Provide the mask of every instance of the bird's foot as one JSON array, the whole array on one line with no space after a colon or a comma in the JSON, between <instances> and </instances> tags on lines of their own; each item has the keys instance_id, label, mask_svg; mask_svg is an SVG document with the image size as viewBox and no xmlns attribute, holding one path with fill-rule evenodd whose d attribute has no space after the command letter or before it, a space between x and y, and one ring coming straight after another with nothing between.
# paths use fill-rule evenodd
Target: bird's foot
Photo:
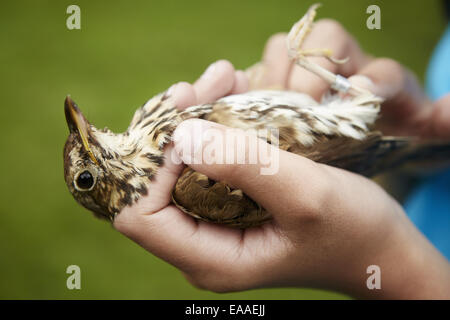
<instances>
[{"instance_id":1,"label":"bird's foot","mask_svg":"<svg viewBox=\"0 0 450 320\"><path fill-rule=\"evenodd\" d=\"M307 12L291 29L287 37L287 46L289 57L298 65L314 73L329 83L333 89L356 96L369 93L367 90L354 86L344 77L333 73L317 64L310 61L306 57L323 57L336 64L343 64L347 62L349 58L341 59L333 58L333 53L331 49L301 49L302 45L306 37L312 29L316 13L316 9L321 5L315 4L309 8Z\"/></svg>"},{"instance_id":2,"label":"bird's foot","mask_svg":"<svg viewBox=\"0 0 450 320\"><path fill-rule=\"evenodd\" d=\"M316 10L321 4L314 4L309 8L307 12L298 22L294 24L289 33L287 37L287 45L288 53L291 59L296 60L300 58L310 56L323 57L333 62L339 64L345 63L349 59L337 59L332 56L332 49L312 49L302 50L301 47L306 37L311 31L314 23L314 19L316 15Z\"/></svg>"}]
</instances>

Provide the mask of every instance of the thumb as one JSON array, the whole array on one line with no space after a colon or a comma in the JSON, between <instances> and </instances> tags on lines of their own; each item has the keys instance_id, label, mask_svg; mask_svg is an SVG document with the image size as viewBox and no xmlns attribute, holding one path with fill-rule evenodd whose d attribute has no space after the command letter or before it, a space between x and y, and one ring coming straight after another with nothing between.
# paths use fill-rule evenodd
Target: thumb
<instances>
[{"instance_id":1,"label":"thumb","mask_svg":"<svg viewBox=\"0 0 450 320\"><path fill-rule=\"evenodd\" d=\"M279 168L279 149L258 138L258 132L251 130L243 130L236 128L230 128L220 124L198 119L191 119L181 123L177 128L173 135L175 150L184 163L216 180L224 180L235 185L245 185L248 180L248 176L269 175L273 175L277 173ZM259 136L267 134L268 130L260 130Z\"/></svg>"},{"instance_id":2,"label":"thumb","mask_svg":"<svg viewBox=\"0 0 450 320\"><path fill-rule=\"evenodd\" d=\"M208 121L196 119L191 119L183 122L178 126L173 135L175 150L183 161L196 171L200 172L217 181L225 181L234 187L242 189L245 193L272 213L292 211L293 206L298 207L300 202L305 208L318 204L317 197L323 193L317 191L327 187L320 165L306 158L281 150L259 138L257 133L228 127Z\"/></svg>"}]
</instances>

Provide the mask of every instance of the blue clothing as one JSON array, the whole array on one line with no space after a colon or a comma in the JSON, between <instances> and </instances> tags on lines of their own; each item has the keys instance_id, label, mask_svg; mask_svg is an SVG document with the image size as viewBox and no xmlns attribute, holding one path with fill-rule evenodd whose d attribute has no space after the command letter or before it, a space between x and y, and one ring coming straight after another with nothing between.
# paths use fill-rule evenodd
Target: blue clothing
<instances>
[{"instance_id":1,"label":"blue clothing","mask_svg":"<svg viewBox=\"0 0 450 320\"><path fill-rule=\"evenodd\" d=\"M450 93L450 24L449 24L442 38L436 48L434 52L428 67L426 78L426 90L429 96L434 100L436 100L448 93Z\"/></svg>"},{"instance_id":2,"label":"blue clothing","mask_svg":"<svg viewBox=\"0 0 450 320\"><path fill-rule=\"evenodd\" d=\"M450 260L450 170L447 169L426 179L414 190L405 203L405 209L410 218L413 222L421 231L446 258ZM428 95L434 100L438 99L450 92L450 24L449 24L431 59L427 73L426 88Z\"/></svg>"}]
</instances>

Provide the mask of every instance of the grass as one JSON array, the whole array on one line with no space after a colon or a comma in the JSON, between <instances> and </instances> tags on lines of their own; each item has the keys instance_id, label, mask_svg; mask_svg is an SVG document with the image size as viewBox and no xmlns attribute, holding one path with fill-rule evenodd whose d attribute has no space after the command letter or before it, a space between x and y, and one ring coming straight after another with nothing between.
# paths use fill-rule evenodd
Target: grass
<instances>
[{"instance_id":1,"label":"grass","mask_svg":"<svg viewBox=\"0 0 450 320\"><path fill-rule=\"evenodd\" d=\"M74 298L135 299L242 299L290 299L347 298L337 293L305 289L266 289L220 295L192 288L176 269L148 253L115 231L106 223L94 219L91 214L76 204L65 185L63 177L62 149L68 132L63 113L64 96L70 93L92 123L99 127L107 126L114 131L124 131L135 109L153 95L167 88L176 81L194 81L209 63L221 58L229 59L238 68L245 68L259 59L266 39L273 33L287 30L305 12L311 1L135 1L9 1L2 3L0 37L3 44L0 53L2 63L0 123L1 162L0 209L0 298L17 299L70 299ZM354 35L364 49L375 56L389 56L402 62L422 78L430 55L444 27L444 18L438 1L341 1L324 1L318 16L336 18ZM365 26L367 15L364 11L370 3L381 6L382 30L369 31ZM66 267L71 264L78 264L82 271L82 290L69 291L66 287ZM67 6L74 3L81 7L82 30L68 31L65 24Z\"/></svg>"}]
</instances>

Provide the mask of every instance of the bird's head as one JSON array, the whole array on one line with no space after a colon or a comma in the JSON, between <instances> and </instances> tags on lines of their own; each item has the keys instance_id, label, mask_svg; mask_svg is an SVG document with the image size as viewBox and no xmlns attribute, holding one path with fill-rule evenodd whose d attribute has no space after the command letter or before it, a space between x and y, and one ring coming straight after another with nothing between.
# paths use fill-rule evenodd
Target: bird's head
<instances>
[{"instance_id":1,"label":"bird's head","mask_svg":"<svg viewBox=\"0 0 450 320\"><path fill-rule=\"evenodd\" d=\"M89 123L75 103L71 98L67 97L65 101L65 115L70 132L64 147L64 173L66 184L77 202L94 213L99 218L113 219L118 212L125 206L134 203L142 195L147 194L147 185L156 172L157 168L162 162L163 156L148 146L141 146L138 137L130 137L130 133L116 134L107 129L99 130Z\"/></svg>"}]
</instances>

